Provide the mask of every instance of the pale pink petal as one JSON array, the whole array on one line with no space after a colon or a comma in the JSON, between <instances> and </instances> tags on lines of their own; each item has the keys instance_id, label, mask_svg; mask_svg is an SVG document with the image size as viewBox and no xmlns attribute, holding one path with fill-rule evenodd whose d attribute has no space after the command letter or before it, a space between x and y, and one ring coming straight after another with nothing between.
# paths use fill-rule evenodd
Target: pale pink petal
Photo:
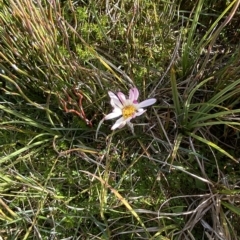
<instances>
[{"instance_id":1,"label":"pale pink petal","mask_svg":"<svg viewBox=\"0 0 240 240\"><path fill-rule=\"evenodd\" d=\"M152 99L148 99L141 102L136 106L139 108L141 108L146 107L152 105L156 102L156 99L154 98L150 98Z\"/></svg>"},{"instance_id":2,"label":"pale pink petal","mask_svg":"<svg viewBox=\"0 0 240 240\"><path fill-rule=\"evenodd\" d=\"M131 88L129 92L129 98L133 103L137 103L137 100L139 96L139 92L137 88Z\"/></svg>"},{"instance_id":3,"label":"pale pink petal","mask_svg":"<svg viewBox=\"0 0 240 240\"><path fill-rule=\"evenodd\" d=\"M113 112L107 115L106 115L104 119L107 120L115 118L121 116L122 114L121 110L119 108L119 112L117 109L114 109Z\"/></svg>"},{"instance_id":4,"label":"pale pink petal","mask_svg":"<svg viewBox=\"0 0 240 240\"><path fill-rule=\"evenodd\" d=\"M129 98L132 102L134 99L134 88L131 88L129 91Z\"/></svg>"},{"instance_id":5,"label":"pale pink petal","mask_svg":"<svg viewBox=\"0 0 240 240\"><path fill-rule=\"evenodd\" d=\"M138 110L135 115L135 116L139 116L146 112L146 110L145 110L141 108L142 109L138 109Z\"/></svg>"},{"instance_id":6,"label":"pale pink petal","mask_svg":"<svg viewBox=\"0 0 240 240\"><path fill-rule=\"evenodd\" d=\"M112 92L110 91L109 90L108 94L111 100L110 102L111 104L114 108L117 107L122 108L123 106L119 100L120 99L116 96L117 95Z\"/></svg>"},{"instance_id":7,"label":"pale pink petal","mask_svg":"<svg viewBox=\"0 0 240 240\"><path fill-rule=\"evenodd\" d=\"M117 128L121 128L125 126L126 122L122 116L120 119L118 119L112 127L111 130L115 130Z\"/></svg>"},{"instance_id":8,"label":"pale pink petal","mask_svg":"<svg viewBox=\"0 0 240 240\"><path fill-rule=\"evenodd\" d=\"M134 115L124 120L127 122L129 122L135 117L135 113Z\"/></svg>"},{"instance_id":9,"label":"pale pink petal","mask_svg":"<svg viewBox=\"0 0 240 240\"><path fill-rule=\"evenodd\" d=\"M137 110L138 111L134 113L134 115L129 118L129 122L131 119L135 119L134 118L139 116L143 114L143 113L147 111L142 108L141 108ZM127 118L127 120L128 120L128 119Z\"/></svg>"},{"instance_id":10,"label":"pale pink petal","mask_svg":"<svg viewBox=\"0 0 240 240\"><path fill-rule=\"evenodd\" d=\"M122 115L122 109L120 108L114 108L112 111L112 112L117 113L121 113Z\"/></svg>"},{"instance_id":11,"label":"pale pink petal","mask_svg":"<svg viewBox=\"0 0 240 240\"><path fill-rule=\"evenodd\" d=\"M123 107L119 100L117 99L111 99L110 103L113 108L117 108L122 109Z\"/></svg>"},{"instance_id":12,"label":"pale pink petal","mask_svg":"<svg viewBox=\"0 0 240 240\"><path fill-rule=\"evenodd\" d=\"M118 126L119 129L123 128L126 124L126 121L122 122L120 126Z\"/></svg>"},{"instance_id":13,"label":"pale pink petal","mask_svg":"<svg viewBox=\"0 0 240 240\"><path fill-rule=\"evenodd\" d=\"M118 92L117 95L121 103L124 105L125 100L126 102L126 97L125 96L122 92Z\"/></svg>"},{"instance_id":14,"label":"pale pink petal","mask_svg":"<svg viewBox=\"0 0 240 240\"><path fill-rule=\"evenodd\" d=\"M108 91L108 94L110 98L117 98L116 94L110 91Z\"/></svg>"}]
</instances>

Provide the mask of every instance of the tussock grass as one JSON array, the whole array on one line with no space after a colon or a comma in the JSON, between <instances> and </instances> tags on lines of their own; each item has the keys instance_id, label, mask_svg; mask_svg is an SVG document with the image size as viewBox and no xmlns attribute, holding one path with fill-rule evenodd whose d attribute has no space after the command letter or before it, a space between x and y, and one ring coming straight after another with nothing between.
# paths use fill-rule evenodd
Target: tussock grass
<instances>
[{"instance_id":1,"label":"tussock grass","mask_svg":"<svg viewBox=\"0 0 240 240\"><path fill-rule=\"evenodd\" d=\"M4 239L194 239L239 239L239 176L240 84L239 43L233 39L238 37L239 1L145 1L48 1L7 0L0 4L0 117L0 150L0 236ZM132 85L139 88L141 101L149 97L157 97L157 103L140 118L134 120L134 135L127 127L111 132L111 121L103 121L99 129L98 124L111 110L107 90L127 92Z\"/></svg>"}]
</instances>

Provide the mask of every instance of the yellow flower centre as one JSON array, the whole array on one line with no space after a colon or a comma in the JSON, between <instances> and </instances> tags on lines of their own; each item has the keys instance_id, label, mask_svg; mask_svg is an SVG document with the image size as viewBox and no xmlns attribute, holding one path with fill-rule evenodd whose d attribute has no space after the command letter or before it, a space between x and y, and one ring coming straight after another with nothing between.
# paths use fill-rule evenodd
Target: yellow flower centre
<instances>
[{"instance_id":1,"label":"yellow flower centre","mask_svg":"<svg viewBox=\"0 0 240 240\"><path fill-rule=\"evenodd\" d=\"M122 110L122 115L124 119L126 119L132 116L133 116L136 111L136 108L132 105L127 105L129 106L125 106Z\"/></svg>"}]
</instances>

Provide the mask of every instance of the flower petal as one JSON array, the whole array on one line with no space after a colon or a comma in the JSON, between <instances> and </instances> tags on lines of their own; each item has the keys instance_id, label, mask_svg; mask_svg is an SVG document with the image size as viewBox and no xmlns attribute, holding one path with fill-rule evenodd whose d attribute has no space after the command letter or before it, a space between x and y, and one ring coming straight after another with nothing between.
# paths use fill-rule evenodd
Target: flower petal
<instances>
[{"instance_id":1,"label":"flower petal","mask_svg":"<svg viewBox=\"0 0 240 240\"><path fill-rule=\"evenodd\" d=\"M120 119L118 119L112 127L111 130L115 130L117 128L121 128L125 126L126 122L122 116Z\"/></svg>"},{"instance_id":2,"label":"flower petal","mask_svg":"<svg viewBox=\"0 0 240 240\"><path fill-rule=\"evenodd\" d=\"M156 99L154 98L150 98L152 99L148 99L141 102L136 106L139 108L141 108L146 107L152 105L156 102Z\"/></svg>"},{"instance_id":3,"label":"flower petal","mask_svg":"<svg viewBox=\"0 0 240 240\"><path fill-rule=\"evenodd\" d=\"M116 94L110 91L108 91L108 94L110 98L117 98Z\"/></svg>"},{"instance_id":4,"label":"flower petal","mask_svg":"<svg viewBox=\"0 0 240 240\"><path fill-rule=\"evenodd\" d=\"M119 99L122 104L123 106L126 100L126 97L125 96L122 92L118 92L117 95Z\"/></svg>"},{"instance_id":5,"label":"flower petal","mask_svg":"<svg viewBox=\"0 0 240 240\"><path fill-rule=\"evenodd\" d=\"M108 94L111 100L110 102L113 107L115 108L116 107L122 108L123 106L121 102L120 102L118 97L113 92L109 91Z\"/></svg>"},{"instance_id":6,"label":"flower petal","mask_svg":"<svg viewBox=\"0 0 240 240\"><path fill-rule=\"evenodd\" d=\"M141 108L139 109L138 110L135 114L135 118L137 116L139 116L146 112L147 111Z\"/></svg>"},{"instance_id":7,"label":"flower petal","mask_svg":"<svg viewBox=\"0 0 240 240\"><path fill-rule=\"evenodd\" d=\"M128 122L125 121L123 122L122 122L120 126L118 126L119 129L123 128L126 124Z\"/></svg>"},{"instance_id":8,"label":"flower petal","mask_svg":"<svg viewBox=\"0 0 240 240\"><path fill-rule=\"evenodd\" d=\"M107 120L115 118L121 116L122 114L121 110L119 108L119 112L118 109L114 109L113 112L105 116L104 119Z\"/></svg>"},{"instance_id":9,"label":"flower petal","mask_svg":"<svg viewBox=\"0 0 240 240\"><path fill-rule=\"evenodd\" d=\"M132 102L136 104L137 102L138 96L139 98L139 93L138 89L134 87L135 88L131 88L129 92L129 98Z\"/></svg>"}]
</instances>

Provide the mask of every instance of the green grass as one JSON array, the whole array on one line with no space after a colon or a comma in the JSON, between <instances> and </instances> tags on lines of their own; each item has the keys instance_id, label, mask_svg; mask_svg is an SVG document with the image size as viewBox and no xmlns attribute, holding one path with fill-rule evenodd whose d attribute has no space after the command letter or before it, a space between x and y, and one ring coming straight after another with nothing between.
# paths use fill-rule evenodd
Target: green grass
<instances>
[{"instance_id":1,"label":"green grass","mask_svg":"<svg viewBox=\"0 0 240 240\"><path fill-rule=\"evenodd\" d=\"M0 219L0 238L5 239L149 239L155 240L184 239L239 239L240 208L239 204L240 158L240 77L239 26L239 1L183 1L85 1L19 1L7 0L0 4ZM128 93L129 87L137 86L140 92L140 101L154 97L158 102L149 108L144 115L133 120L134 133L127 127L111 131L112 121L103 121L104 116L112 111L107 91Z\"/></svg>"}]
</instances>

